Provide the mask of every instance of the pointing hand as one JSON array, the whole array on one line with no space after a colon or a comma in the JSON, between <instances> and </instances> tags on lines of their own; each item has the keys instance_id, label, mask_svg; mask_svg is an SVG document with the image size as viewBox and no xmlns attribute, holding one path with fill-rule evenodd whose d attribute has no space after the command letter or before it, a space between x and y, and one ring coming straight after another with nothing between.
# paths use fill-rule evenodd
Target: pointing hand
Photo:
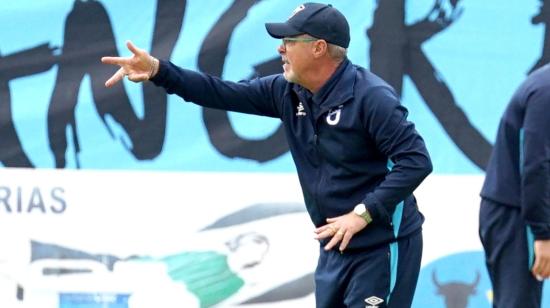
<instances>
[{"instance_id":1,"label":"pointing hand","mask_svg":"<svg viewBox=\"0 0 550 308\"><path fill-rule=\"evenodd\" d=\"M102 63L116 65L120 66L120 69L110 78L105 83L105 87L111 87L125 77L134 82L140 82L148 80L154 76L157 73L159 65L159 60L153 57L145 51L135 46L131 41L127 41L126 44L128 49L133 53L133 57L102 57Z\"/></svg>"}]
</instances>

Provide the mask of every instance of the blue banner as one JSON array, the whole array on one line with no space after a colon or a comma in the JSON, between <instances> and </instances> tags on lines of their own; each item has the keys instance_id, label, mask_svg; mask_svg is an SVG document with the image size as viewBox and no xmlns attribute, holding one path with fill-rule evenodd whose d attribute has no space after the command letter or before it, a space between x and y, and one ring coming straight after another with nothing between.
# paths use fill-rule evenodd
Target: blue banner
<instances>
[{"instance_id":1,"label":"blue banner","mask_svg":"<svg viewBox=\"0 0 550 308\"><path fill-rule=\"evenodd\" d=\"M234 81L281 72L281 62L276 50L280 42L269 37L264 28L264 22L285 20L300 1L206 0L89 1L49 0L39 1L22 0L0 2L0 18L5 26L0 29L0 163L3 167L163 170L194 171L294 172L294 167L278 120L210 110L188 103L148 83L141 85L127 81L109 90L102 84L117 68L99 63L102 56L131 55L124 45L128 39L158 58L168 59L182 67L201 71ZM352 29L349 57L353 63L369 68L394 86L426 142L434 162L436 174L478 174L483 171L491 149L500 116L514 90L531 70L547 62L546 26L550 19L544 8L544 1L524 1L422 0L410 1L381 0L377 1L331 1L347 17Z\"/></svg>"}]
</instances>

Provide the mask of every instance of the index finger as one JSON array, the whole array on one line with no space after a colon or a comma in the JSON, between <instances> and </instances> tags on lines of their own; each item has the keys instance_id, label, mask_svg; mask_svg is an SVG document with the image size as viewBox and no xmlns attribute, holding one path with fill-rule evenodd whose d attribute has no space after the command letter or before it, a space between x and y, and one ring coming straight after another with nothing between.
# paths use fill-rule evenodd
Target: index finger
<instances>
[{"instance_id":1,"label":"index finger","mask_svg":"<svg viewBox=\"0 0 550 308\"><path fill-rule=\"evenodd\" d=\"M122 57L110 57L106 56L101 58L101 62L105 64L119 65L120 66L124 65L129 64L130 59Z\"/></svg>"},{"instance_id":2,"label":"index finger","mask_svg":"<svg viewBox=\"0 0 550 308\"><path fill-rule=\"evenodd\" d=\"M315 229L314 232L318 234L319 233L321 233L328 229L329 229L333 228L328 224L327 224L325 225L324 225Z\"/></svg>"},{"instance_id":3,"label":"index finger","mask_svg":"<svg viewBox=\"0 0 550 308\"><path fill-rule=\"evenodd\" d=\"M314 238L318 240L320 240L333 236L335 233L335 231L330 227L320 230L316 230L315 233L316 233Z\"/></svg>"},{"instance_id":4,"label":"index finger","mask_svg":"<svg viewBox=\"0 0 550 308\"><path fill-rule=\"evenodd\" d=\"M136 46L129 40L126 43L127 48L134 54L136 55L140 55L144 52L141 49Z\"/></svg>"}]
</instances>

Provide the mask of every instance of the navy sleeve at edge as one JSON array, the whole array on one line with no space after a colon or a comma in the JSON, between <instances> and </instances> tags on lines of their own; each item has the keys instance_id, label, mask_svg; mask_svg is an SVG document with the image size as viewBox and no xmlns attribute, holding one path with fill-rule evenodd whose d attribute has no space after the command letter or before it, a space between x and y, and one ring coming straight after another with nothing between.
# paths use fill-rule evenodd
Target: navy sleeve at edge
<instances>
[{"instance_id":1,"label":"navy sleeve at edge","mask_svg":"<svg viewBox=\"0 0 550 308\"><path fill-rule=\"evenodd\" d=\"M407 109L400 104L398 98L390 89L383 87L372 89L371 95L367 102L368 108L366 115L367 130L376 143L379 151L391 159L393 166L385 178L374 191L366 195L364 202L374 219L378 219L390 223L392 215L397 205L412 193L423 180L432 170L431 161L423 140L414 128L414 124L407 120Z\"/></svg>"},{"instance_id":2,"label":"navy sleeve at edge","mask_svg":"<svg viewBox=\"0 0 550 308\"><path fill-rule=\"evenodd\" d=\"M550 239L550 119L549 115L550 105L550 90L538 88L540 89L531 95L528 100L525 112L523 131L523 159L521 184L522 186L521 192L522 212L526 221L530 226L534 234L536 239Z\"/></svg>"},{"instance_id":3,"label":"navy sleeve at edge","mask_svg":"<svg viewBox=\"0 0 550 308\"><path fill-rule=\"evenodd\" d=\"M219 78L205 74L189 70L183 69L167 61L161 60L158 74L150 80L156 85L163 87L170 94L175 94L190 102L206 107L225 110L266 116L280 118L281 110L279 106L284 88L284 83L280 76L275 75L247 81L236 82L224 81Z\"/></svg>"}]
</instances>

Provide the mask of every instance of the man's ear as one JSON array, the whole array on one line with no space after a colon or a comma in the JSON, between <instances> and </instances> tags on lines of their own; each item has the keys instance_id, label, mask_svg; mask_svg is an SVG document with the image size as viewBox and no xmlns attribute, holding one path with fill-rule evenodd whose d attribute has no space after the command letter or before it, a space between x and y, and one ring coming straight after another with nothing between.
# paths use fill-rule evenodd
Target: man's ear
<instances>
[{"instance_id":1,"label":"man's ear","mask_svg":"<svg viewBox=\"0 0 550 308\"><path fill-rule=\"evenodd\" d=\"M319 58L325 55L328 51L328 43L324 40L318 40L314 42L313 47L313 54L315 58Z\"/></svg>"}]
</instances>

